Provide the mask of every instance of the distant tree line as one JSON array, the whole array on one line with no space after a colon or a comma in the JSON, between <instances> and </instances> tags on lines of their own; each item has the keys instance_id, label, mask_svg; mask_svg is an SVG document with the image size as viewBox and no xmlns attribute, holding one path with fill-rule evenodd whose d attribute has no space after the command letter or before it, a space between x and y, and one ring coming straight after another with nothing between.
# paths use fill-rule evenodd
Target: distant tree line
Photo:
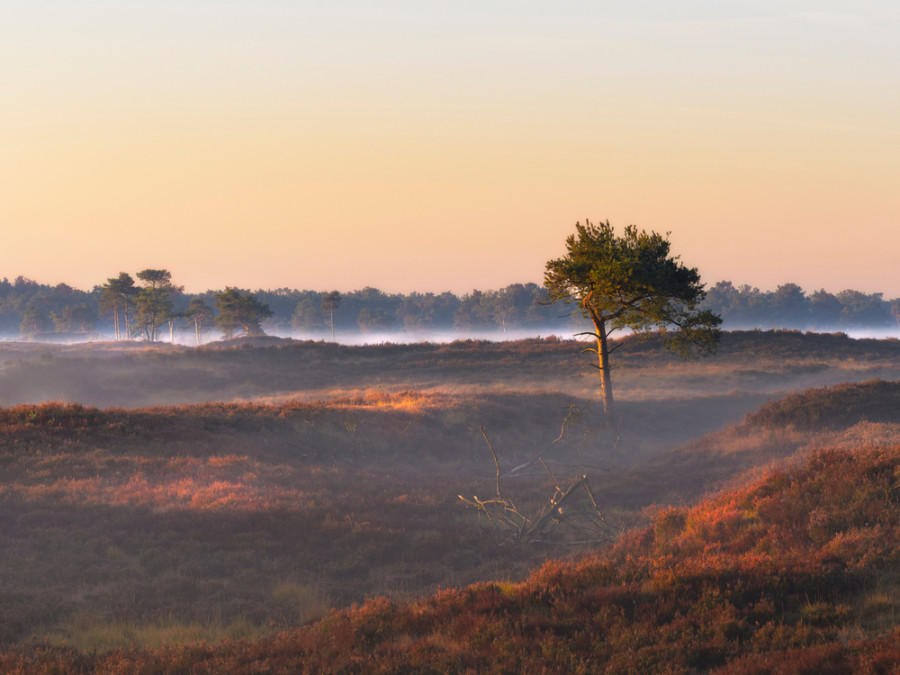
<instances>
[{"instance_id":1,"label":"distant tree line","mask_svg":"<svg viewBox=\"0 0 900 675\"><path fill-rule=\"evenodd\" d=\"M460 296L449 292L392 294L370 287L348 293L291 289L251 290L233 287L191 294L174 284L169 271L148 269L133 274L122 272L86 292L64 284L46 285L24 277L0 279L0 336L30 339L80 339L100 337L149 341L187 339L199 342L223 336L270 333L300 334L323 340L335 334L393 332L496 331L576 332L584 327L584 319L548 302L547 289L534 283L513 284L499 290L475 290ZM795 284L787 283L770 292L725 281L710 287L703 306L722 316L725 328L782 328L824 330L900 327L900 299L885 301L880 293L867 294L851 289L834 294L821 290L808 294Z\"/></svg>"},{"instance_id":2,"label":"distant tree line","mask_svg":"<svg viewBox=\"0 0 900 675\"><path fill-rule=\"evenodd\" d=\"M476 290L461 296L448 292L438 294L432 293L389 294L371 287L345 294L280 289L275 291L257 291L256 295L272 307L275 315L268 324L282 331L330 334L332 319L335 331L392 332L403 331L408 333L464 329L504 331L565 325L569 317L561 315L561 309L549 305L546 290L534 283L511 285L496 291Z\"/></svg>"},{"instance_id":3,"label":"distant tree line","mask_svg":"<svg viewBox=\"0 0 900 675\"><path fill-rule=\"evenodd\" d=\"M812 330L861 329L887 329L895 326L900 328L900 298L885 300L882 293L865 293L849 289L834 294L821 289L808 294L796 283L782 284L773 291L762 291L748 285L734 286L731 282L721 281L708 289L704 306L722 316L725 328L782 328Z\"/></svg>"},{"instance_id":4,"label":"distant tree line","mask_svg":"<svg viewBox=\"0 0 900 675\"><path fill-rule=\"evenodd\" d=\"M137 339L152 342L190 334L199 343L214 330L225 337L269 332L325 338L339 333L418 332L473 330L569 329L569 323L578 321L548 303L546 290L536 284L513 284L501 290L476 291L460 296L449 292L392 294L370 287L348 293L287 289L249 291L232 287L190 295L172 282L170 271L148 269L134 275L122 272L86 292L65 284L45 285L19 275L12 283L6 278L0 279L0 336L33 339L72 339L103 336L118 340Z\"/></svg>"}]
</instances>

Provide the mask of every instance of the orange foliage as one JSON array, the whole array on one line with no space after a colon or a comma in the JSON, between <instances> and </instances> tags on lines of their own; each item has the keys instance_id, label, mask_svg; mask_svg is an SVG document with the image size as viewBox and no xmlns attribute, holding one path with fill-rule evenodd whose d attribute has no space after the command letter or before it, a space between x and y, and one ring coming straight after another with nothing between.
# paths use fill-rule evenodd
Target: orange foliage
<instances>
[{"instance_id":1,"label":"orange foliage","mask_svg":"<svg viewBox=\"0 0 900 675\"><path fill-rule=\"evenodd\" d=\"M879 571L900 565L900 446L869 448L852 452L823 451L811 457L804 468L775 473L747 487L712 498L690 510L672 509L661 512L650 526L627 535L609 552L590 555L574 562L549 562L523 583L510 585L480 584L404 604L381 598L330 615L319 624L279 634L267 640L82 657L59 651L5 654L0 664L48 672L58 667L106 672L360 672L725 672L729 673L794 672L890 672L900 660L900 631L846 641L844 631L859 623L858 598L873 586ZM237 486L222 482L208 484L210 500L240 490Z\"/></svg>"}]
</instances>

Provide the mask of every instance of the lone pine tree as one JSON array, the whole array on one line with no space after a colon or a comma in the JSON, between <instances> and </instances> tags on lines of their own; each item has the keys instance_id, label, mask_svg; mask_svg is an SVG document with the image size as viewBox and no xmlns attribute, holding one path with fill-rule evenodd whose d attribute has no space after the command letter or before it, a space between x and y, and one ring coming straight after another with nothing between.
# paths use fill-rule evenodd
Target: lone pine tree
<instances>
[{"instance_id":1,"label":"lone pine tree","mask_svg":"<svg viewBox=\"0 0 900 675\"><path fill-rule=\"evenodd\" d=\"M586 221L576 224L576 233L566 239L567 255L547 262L544 283L550 299L579 304L582 314L591 320L594 330L586 334L596 339L597 366L601 376L601 392L605 414L610 417L615 409L608 357L619 346L609 346L610 335L617 330L628 329L638 333L660 330L665 333L667 346L684 358L715 351L720 335L721 317L708 310L698 309L706 294L697 269L686 267L670 254L670 243L666 235L639 230L633 225L627 226L619 237L607 220L596 225Z\"/></svg>"}]
</instances>

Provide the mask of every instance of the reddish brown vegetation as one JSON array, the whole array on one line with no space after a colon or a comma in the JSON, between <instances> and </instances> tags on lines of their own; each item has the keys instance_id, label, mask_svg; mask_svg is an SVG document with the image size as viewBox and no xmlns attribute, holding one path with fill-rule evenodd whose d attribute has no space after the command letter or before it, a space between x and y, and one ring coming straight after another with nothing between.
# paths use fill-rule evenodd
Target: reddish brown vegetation
<instances>
[{"instance_id":1,"label":"reddish brown vegetation","mask_svg":"<svg viewBox=\"0 0 900 675\"><path fill-rule=\"evenodd\" d=\"M0 644L26 644L49 635L55 645L64 640L87 650L131 643L132 627L161 626L178 640L191 641L193 632L176 628L189 624L250 627L218 633L261 634L314 618L327 609L382 594L405 597L486 578L523 578L529 569L559 552L551 548L517 551L483 535L458 504L458 493L477 494L490 484L491 461L475 424L486 421L502 443L504 461L514 465L559 434L560 400L545 396L454 397L409 392L399 394L361 393L326 403L293 402L279 405L215 404L129 411L53 403L0 410L0 520L4 555L0 561ZM542 474L520 479L517 487L546 493L548 477ZM118 641L104 637L111 626L120 632Z\"/></svg>"},{"instance_id":2,"label":"reddish brown vegetation","mask_svg":"<svg viewBox=\"0 0 900 675\"><path fill-rule=\"evenodd\" d=\"M861 421L895 423L900 422L900 382L875 380L859 384L844 384L826 389L809 389L803 392L789 395L760 409L747 417L747 425L769 428L781 428L790 427L804 430L817 429L839 429L848 427Z\"/></svg>"},{"instance_id":3,"label":"reddish brown vegetation","mask_svg":"<svg viewBox=\"0 0 900 675\"><path fill-rule=\"evenodd\" d=\"M335 612L318 624L256 642L164 649L152 652L118 652L90 659L59 651L6 654L1 664L6 671L63 669L76 672L476 672L690 672L720 669L725 672L888 672L900 659L899 632L885 632L884 614L893 614L898 603L897 580L884 572L900 565L900 446L847 452L825 451L813 455L802 469L774 473L746 488L714 498L693 509L671 509L661 513L649 527L631 533L609 553L593 555L575 563L549 562L523 584L480 584L403 605L386 599L372 600L357 608ZM889 598L878 605L872 597Z\"/></svg>"}]
</instances>

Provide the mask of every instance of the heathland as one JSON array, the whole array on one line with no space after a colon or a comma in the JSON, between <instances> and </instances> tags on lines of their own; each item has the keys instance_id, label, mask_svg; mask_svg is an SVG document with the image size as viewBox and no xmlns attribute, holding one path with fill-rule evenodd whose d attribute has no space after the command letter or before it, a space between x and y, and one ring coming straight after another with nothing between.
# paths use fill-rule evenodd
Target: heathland
<instances>
[{"instance_id":1,"label":"heathland","mask_svg":"<svg viewBox=\"0 0 900 675\"><path fill-rule=\"evenodd\" d=\"M353 347L265 338L229 341L195 349L164 345L88 344L76 346L4 344L0 351L0 507L4 555L0 561L0 639L4 670L263 672L358 671L365 662L388 671L592 670L681 672L726 667L764 673L767 653L779 653L786 664L844 663L849 673L866 659L887 658L900 592L896 579L900 409L900 341L781 331L726 333L715 357L682 363L654 340L627 339L616 355L617 419L606 428L595 400L595 377L579 342L551 340ZM528 538L477 503L512 505L535 525L549 500L584 477L590 482Z\"/></svg>"}]
</instances>

